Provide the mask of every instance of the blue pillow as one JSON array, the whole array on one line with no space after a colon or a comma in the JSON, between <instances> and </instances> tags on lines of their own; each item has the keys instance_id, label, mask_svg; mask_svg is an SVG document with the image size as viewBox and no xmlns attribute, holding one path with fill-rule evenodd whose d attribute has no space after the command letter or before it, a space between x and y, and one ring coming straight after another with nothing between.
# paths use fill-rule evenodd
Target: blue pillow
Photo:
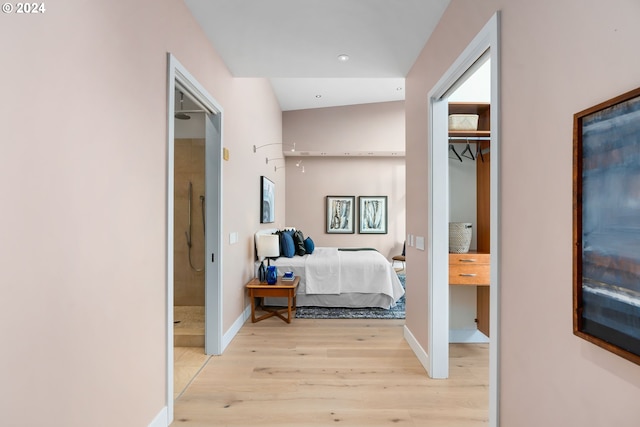
<instances>
[{"instance_id":1,"label":"blue pillow","mask_svg":"<svg viewBox=\"0 0 640 427\"><path fill-rule=\"evenodd\" d=\"M307 254L312 254L315 248L315 245L313 241L310 237L308 237L304 240L304 244L305 248Z\"/></svg>"},{"instance_id":2,"label":"blue pillow","mask_svg":"<svg viewBox=\"0 0 640 427\"><path fill-rule=\"evenodd\" d=\"M290 258L292 258L295 254L295 247L292 235L288 233L282 233L281 247L283 255L284 256Z\"/></svg>"}]
</instances>

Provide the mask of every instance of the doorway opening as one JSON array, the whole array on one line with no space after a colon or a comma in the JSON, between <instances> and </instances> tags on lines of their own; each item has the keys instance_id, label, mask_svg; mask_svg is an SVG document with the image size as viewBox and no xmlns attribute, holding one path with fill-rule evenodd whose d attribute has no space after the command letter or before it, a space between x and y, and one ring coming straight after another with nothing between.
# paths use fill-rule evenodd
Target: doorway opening
<instances>
[{"instance_id":1,"label":"doorway opening","mask_svg":"<svg viewBox=\"0 0 640 427\"><path fill-rule=\"evenodd\" d=\"M488 22L429 93L429 132L428 144L430 175L428 193L429 207L429 270L428 279L429 301L429 338L428 342L429 374L432 378L448 378L449 370L450 317L452 311L450 297L451 279L450 274L458 266L450 267L449 224L456 217L451 215L450 173L449 156L461 156L462 150L476 158L485 154L484 150L490 150L490 164L484 169L482 178L477 174L477 180L487 179L490 183L484 188L487 206L477 206L476 227L486 227L485 232L477 235L476 250L483 253L489 268L488 281L477 296L476 302L482 299L489 308L488 325L484 325L489 338L489 421L491 426L498 426L498 391L499 299L499 211L499 103L499 12ZM474 149L467 150L466 142L456 153L451 153L450 137L457 135L449 129L450 98L458 88L488 60L490 86L489 107L486 122L488 133L485 140L477 140ZM477 132L457 136L482 136ZM488 218L480 219L481 212L488 212ZM469 276L465 273L464 278L478 280L477 276Z\"/></svg>"},{"instance_id":2,"label":"doorway opening","mask_svg":"<svg viewBox=\"0 0 640 427\"><path fill-rule=\"evenodd\" d=\"M167 142L167 305L166 309L167 327L167 371L166 375L167 393L167 419L170 424L173 419L174 385L174 345L175 321L197 324L204 328L201 336L186 338L200 341L195 343L201 346L203 356L222 353L222 245L221 241L222 219L221 211L222 155L222 109L215 100L177 60L174 56L168 53ZM195 305L188 307L201 307L201 313L188 313L180 318L174 317L174 303ZM185 130L185 122L191 123L190 130ZM188 165L184 157L188 153ZM192 280L184 280L187 274Z\"/></svg>"},{"instance_id":3,"label":"doorway opening","mask_svg":"<svg viewBox=\"0 0 640 427\"><path fill-rule=\"evenodd\" d=\"M174 352L174 399L180 396L208 359L205 350L205 254L206 220L205 175L205 122L207 111L200 108L185 89L176 83L174 113L174 294L173 302L174 318L174 334L173 338Z\"/></svg>"}]
</instances>

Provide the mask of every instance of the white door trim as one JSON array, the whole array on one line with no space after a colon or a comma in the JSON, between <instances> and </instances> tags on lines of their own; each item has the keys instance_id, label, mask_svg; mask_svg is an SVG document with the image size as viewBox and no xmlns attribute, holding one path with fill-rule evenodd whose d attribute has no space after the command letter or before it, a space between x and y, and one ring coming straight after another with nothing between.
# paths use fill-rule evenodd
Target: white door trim
<instances>
[{"instance_id":1,"label":"white door trim","mask_svg":"<svg viewBox=\"0 0 640 427\"><path fill-rule=\"evenodd\" d=\"M430 209L428 226L429 236L428 274L429 317L428 321L429 337L427 352L429 356L429 376L436 378L447 378L449 358L449 309L448 260L448 145L446 139L448 130L447 115L447 97L461 82L463 76L487 51L491 62L491 123L490 212L490 239L491 261L490 313L489 414L490 427L499 426L499 353L500 289L499 272L500 250L499 241L500 231L499 224L500 204L499 195L500 131L499 119L500 115L499 79L500 59L500 15L498 11L487 23L428 94L429 110L428 160L431 172L428 195Z\"/></svg>"},{"instance_id":2,"label":"white door trim","mask_svg":"<svg viewBox=\"0 0 640 427\"><path fill-rule=\"evenodd\" d=\"M177 82L205 109L217 116L216 121L219 125L219 140L217 144L218 151L205 153L207 157L212 156L211 161L216 165L218 201L208 201L208 205L215 208L216 214L215 229L219 233L222 228L222 121L223 110L217 102L171 53L167 53L167 60L168 67L167 76L167 214L166 233L167 237L166 302L166 403L168 424L172 424L173 418L174 399L173 378L174 369L173 342L173 333L174 267L174 232L173 228L174 220L174 156L175 150L174 139L175 87ZM222 268L221 264L222 254L221 239L219 235L214 249L216 267L214 280L207 280L206 286L207 300L205 306L205 351L209 354L220 354L222 350ZM209 266L211 254L206 253L204 258Z\"/></svg>"}]
</instances>

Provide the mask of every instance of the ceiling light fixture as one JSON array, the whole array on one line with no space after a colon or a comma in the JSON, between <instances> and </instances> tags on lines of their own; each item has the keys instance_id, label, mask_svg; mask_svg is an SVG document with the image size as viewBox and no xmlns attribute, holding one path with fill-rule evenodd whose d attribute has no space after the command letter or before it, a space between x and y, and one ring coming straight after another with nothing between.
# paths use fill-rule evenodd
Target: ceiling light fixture
<instances>
[{"instance_id":1,"label":"ceiling light fixture","mask_svg":"<svg viewBox=\"0 0 640 427\"><path fill-rule=\"evenodd\" d=\"M318 99L322 97L323 96L319 94L314 96L316 97L314 98L318 98Z\"/></svg>"},{"instance_id":2,"label":"ceiling light fixture","mask_svg":"<svg viewBox=\"0 0 640 427\"><path fill-rule=\"evenodd\" d=\"M266 158L266 164L270 163L269 162L269 161L280 160L284 160L284 157L279 157L281 158Z\"/></svg>"},{"instance_id":3,"label":"ceiling light fixture","mask_svg":"<svg viewBox=\"0 0 640 427\"><path fill-rule=\"evenodd\" d=\"M340 62L346 62L350 59L349 55L345 54L341 54L337 57Z\"/></svg>"}]
</instances>

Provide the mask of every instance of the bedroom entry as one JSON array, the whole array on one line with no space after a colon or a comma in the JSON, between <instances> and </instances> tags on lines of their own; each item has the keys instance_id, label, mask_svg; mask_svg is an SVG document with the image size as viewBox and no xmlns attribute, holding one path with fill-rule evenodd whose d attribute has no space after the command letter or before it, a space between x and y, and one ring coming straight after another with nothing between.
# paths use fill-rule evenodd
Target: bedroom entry
<instances>
[{"instance_id":1,"label":"bedroom entry","mask_svg":"<svg viewBox=\"0 0 640 427\"><path fill-rule=\"evenodd\" d=\"M498 220L499 210L499 81L498 75L499 57L499 13L495 14L472 41L429 93L429 134L428 145L430 176L428 191L429 209L429 271L428 278L429 300L428 341L429 375L433 378L449 378L449 344L454 335L450 323L455 295L451 287L457 285L478 285L477 304L478 334L489 336L489 425L497 426L499 389L497 378L499 334L499 224ZM476 162L473 179L478 183L473 208L476 212L470 215L458 207L450 191L454 185L449 163L472 161ZM450 102L457 90L485 64L489 70L489 102ZM472 256L456 256L468 252L469 248L451 248L449 238L459 227L472 224L472 233L477 233ZM465 120L468 116L450 119L449 114L472 113L478 116L477 128L452 129L450 122L459 118ZM469 267L465 264L455 265L450 259L458 260L463 258L470 263L486 262L489 271L477 272L457 271ZM481 306L489 312L480 313ZM453 221L453 232L449 227Z\"/></svg>"},{"instance_id":2,"label":"bedroom entry","mask_svg":"<svg viewBox=\"0 0 640 427\"><path fill-rule=\"evenodd\" d=\"M221 199L222 153L222 109L214 99L172 55L168 53L167 164L167 305L166 309L167 327L167 417L170 422L173 418L174 384L174 334L176 327L174 321L183 322L197 321L204 324L204 340L197 343L207 355L222 353L222 270L221 266L222 254L221 232L222 228ZM174 317L174 302L193 311Z\"/></svg>"}]
</instances>

